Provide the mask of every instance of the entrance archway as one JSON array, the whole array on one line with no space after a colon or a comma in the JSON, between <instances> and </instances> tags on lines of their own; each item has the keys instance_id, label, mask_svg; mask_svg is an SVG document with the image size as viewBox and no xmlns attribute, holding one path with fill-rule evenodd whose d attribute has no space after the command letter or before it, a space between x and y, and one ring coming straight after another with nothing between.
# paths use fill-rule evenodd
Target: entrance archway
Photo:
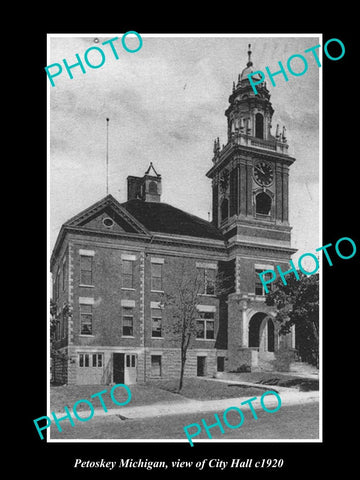
<instances>
[{"instance_id":1,"label":"entrance archway","mask_svg":"<svg viewBox=\"0 0 360 480\"><path fill-rule=\"evenodd\" d=\"M249 324L249 334L248 343L249 347L259 347L260 345L260 327L263 320L265 316L265 314L261 313L255 313L251 318Z\"/></svg>"},{"instance_id":2,"label":"entrance archway","mask_svg":"<svg viewBox=\"0 0 360 480\"><path fill-rule=\"evenodd\" d=\"M258 348L259 351L274 352L275 350L275 328L273 320L265 313L259 312L254 314L251 318L249 322L248 335L248 346Z\"/></svg>"},{"instance_id":3,"label":"entrance archway","mask_svg":"<svg viewBox=\"0 0 360 480\"><path fill-rule=\"evenodd\" d=\"M275 348L275 331L274 324L271 318L268 317L267 320L267 351L270 352L274 352Z\"/></svg>"}]
</instances>

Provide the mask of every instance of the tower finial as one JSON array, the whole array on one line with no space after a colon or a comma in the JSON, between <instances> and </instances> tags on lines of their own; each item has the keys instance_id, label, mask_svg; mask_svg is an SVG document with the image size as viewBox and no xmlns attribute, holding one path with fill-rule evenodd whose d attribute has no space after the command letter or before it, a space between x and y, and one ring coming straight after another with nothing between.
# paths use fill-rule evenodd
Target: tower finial
<instances>
[{"instance_id":1,"label":"tower finial","mask_svg":"<svg viewBox=\"0 0 360 480\"><path fill-rule=\"evenodd\" d=\"M248 60L247 67L249 67L253 65L252 61L251 60L251 56L252 52L251 49L251 44L248 44Z\"/></svg>"}]
</instances>

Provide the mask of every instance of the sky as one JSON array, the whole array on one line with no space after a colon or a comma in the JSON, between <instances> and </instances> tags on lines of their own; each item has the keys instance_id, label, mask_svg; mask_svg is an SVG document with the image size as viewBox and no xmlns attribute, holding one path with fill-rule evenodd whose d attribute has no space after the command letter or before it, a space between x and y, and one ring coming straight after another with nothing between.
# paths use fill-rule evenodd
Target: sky
<instances>
[{"instance_id":1,"label":"sky","mask_svg":"<svg viewBox=\"0 0 360 480\"><path fill-rule=\"evenodd\" d=\"M116 59L109 45L100 45L105 41L123 34L62 35L48 35L48 64L66 62L70 65L76 62L75 53L79 54L86 68L84 75L79 67L72 69L73 79L69 78L63 65L63 73L54 78L55 88L48 83L48 148L49 234L50 252L54 245L62 224L106 195L106 158L108 133L109 193L122 203L127 199L127 175L143 176L151 161L162 178L162 201L205 219L211 211L211 181L205 175L212 165L214 139L219 136L221 145L227 143L227 120L224 114L233 83L246 66L248 45L251 44L253 69L265 71L267 65L272 73L279 70L279 60L285 65L289 57L295 54L302 54L308 62L308 70L301 76L290 75L287 83L281 75L274 76L276 87L266 78L274 110L272 134L278 124L286 126L290 155L297 159L290 169L289 187L290 191L289 217L292 228L292 247L299 249L293 258L322 246L319 228L321 176L319 170L319 131L320 125L319 90L321 71L311 53L304 53L305 50L322 42L318 35L296 37L197 35L187 36L142 35L142 48L134 53L125 52L120 40L113 42L120 58ZM100 68L90 69L84 61L84 52L91 46L100 46L105 54L105 62ZM301 72L304 64L296 57L291 64L294 71ZM128 35L127 42L129 49L137 48L138 40ZM92 51L88 58L95 65L99 60L98 52ZM106 118L109 118L108 132Z\"/></svg>"}]
</instances>

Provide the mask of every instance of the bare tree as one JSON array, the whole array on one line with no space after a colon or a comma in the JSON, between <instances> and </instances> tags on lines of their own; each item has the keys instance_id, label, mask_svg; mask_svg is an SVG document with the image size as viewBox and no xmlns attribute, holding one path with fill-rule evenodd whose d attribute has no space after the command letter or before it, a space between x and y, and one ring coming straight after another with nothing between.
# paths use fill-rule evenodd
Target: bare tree
<instances>
[{"instance_id":1,"label":"bare tree","mask_svg":"<svg viewBox=\"0 0 360 480\"><path fill-rule=\"evenodd\" d=\"M189 271L184 264L177 270L166 293L164 293L161 302L166 309L169 322L166 327L166 331L172 334L180 343L181 358L180 373L178 391L182 390L187 353L192 337L196 335L197 329L196 321L198 317L197 306L199 303L199 294L201 291L202 283L196 271Z\"/></svg>"},{"instance_id":2,"label":"bare tree","mask_svg":"<svg viewBox=\"0 0 360 480\"><path fill-rule=\"evenodd\" d=\"M168 322L165 331L173 335L180 345L181 356L180 375L179 379L178 392L180 392L182 388L188 349L191 343L192 338L196 337L199 327L197 321L199 318L198 305L202 303L201 294L204 293L204 279L200 274L198 270L194 268L189 268L189 265L182 264L172 275L171 281L162 297L162 304L166 311ZM223 273L218 273L216 278L208 279L207 288L210 288L212 293L218 297L226 295L232 287L228 280L231 278Z\"/></svg>"}]
</instances>

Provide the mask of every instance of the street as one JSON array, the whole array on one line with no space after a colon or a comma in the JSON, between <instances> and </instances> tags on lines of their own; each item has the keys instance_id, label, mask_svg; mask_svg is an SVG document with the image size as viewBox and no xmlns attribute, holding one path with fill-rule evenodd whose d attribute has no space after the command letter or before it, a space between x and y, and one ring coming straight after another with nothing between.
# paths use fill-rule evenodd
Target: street
<instances>
[{"instance_id":1,"label":"street","mask_svg":"<svg viewBox=\"0 0 360 480\"><path fill-rule=\"evenodd\" d=\"M195 423L202 425L202 430L198 436L193 439L195 446L197 439L209 439L200 419L204 418L208 426L215 424L216 420L214 413L218 414L224 427L224 434L217 425L209 430L214 439L228 440L237 439L285 439L319 439L319 404L314 402L305 404L286 406L273 413L269 413L262 410L257 411L258 420L254 419L250 410L244 410L244 422L240 428L230 429L222 420L222 411L199 413L191 413L139 419L122 419L116 415L95 417L84 423L77 422L73 428L67 419L60 423L62 429L62 433L54 426L50 428L51 440L74 439L174 439L187 440L184 430L185 426ZM239 420L228 415L228 422L236 426ZM195 426L191 433L196 431Z\"/></svg>"}]
</instances>

